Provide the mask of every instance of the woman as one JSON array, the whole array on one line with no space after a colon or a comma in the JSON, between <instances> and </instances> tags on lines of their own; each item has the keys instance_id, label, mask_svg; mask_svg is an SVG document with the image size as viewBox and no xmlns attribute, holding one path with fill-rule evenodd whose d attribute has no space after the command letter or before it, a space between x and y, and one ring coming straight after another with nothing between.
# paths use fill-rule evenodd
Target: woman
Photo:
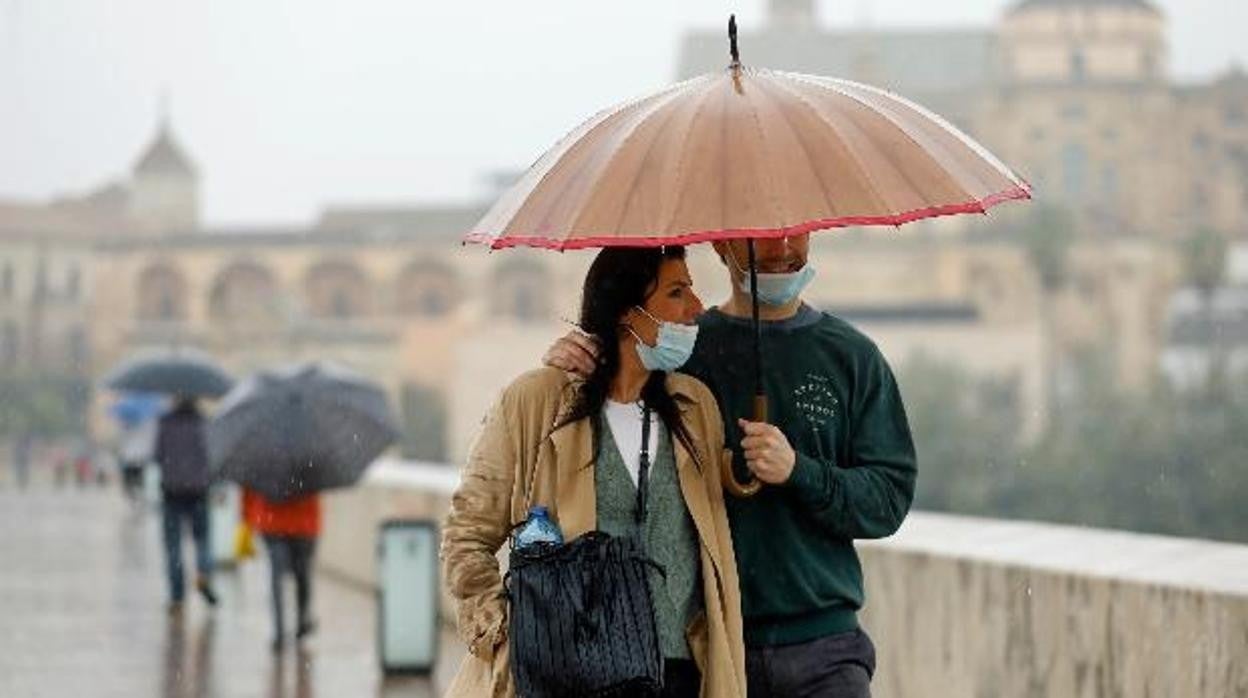
<instances>
[{"instance_id":1,"label":"woman","mask_svg":"<svg viewBox=\"0 0 1248 698\"><path fill-rule=\"evenodd\" d=\"M263 536L270 557L272 602L274 623L274 634L271 647L277 653L285 646L285 633L282 582L287 573L294 577L296 589L297 621L295 632L295 640L302 641L315 630L316 624L311 614L311 593L313 556L321 525L320 495L312 494L281 502L272 502L253 490L243 488L243 518L248 525Z\"/></svg>"},{"instance_id":2,"label":"woman","mask_svg":"<svg viewBox=\"0 0 1248 698\"><path fill-rule=\"evenodd\" d=\"M630 531L635 500L644 403L652 415L647 513L641 532L648 554L666 570L650 580L664 662L664 696L729 697L745 694L744 657L737 572L718 473L724 438L717 405L705 385L673 371L687 360L697 333L693 321L703 308L692 289L682 247L658 249L608 248L595 258L584 283L580 327L603 347L597 369L583 381L548 367L525 374L509 386L489 414L472 449L444 528L442 554L445 580L458 603L459 632L470 650L448 696L514 696L507 646L507 608L496 556L514 526L527 519L526 500L547 506L567 542L592 529L620 536Z\"/></svg>"}]
</instances>

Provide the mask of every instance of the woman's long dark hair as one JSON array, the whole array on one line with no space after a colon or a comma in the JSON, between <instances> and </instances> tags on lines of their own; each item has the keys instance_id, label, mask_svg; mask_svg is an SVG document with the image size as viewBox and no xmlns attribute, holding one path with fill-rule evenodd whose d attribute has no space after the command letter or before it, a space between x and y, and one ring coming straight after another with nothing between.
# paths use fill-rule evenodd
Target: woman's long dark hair
<instances>
[{"instance_id":1,"label":"woman's long dark hair","mask_svg":"<svg viewBox=\"0 0 1248 698\"><path fill-rule=\"evenodd\" d=\"M658 248L634 248L610 247L602 250L591 265L584 282L579 325L581 329L596 339L600 349L596 368L581 385L571 408L557 428L600 413L608 397L610 386L620 369L620 333L628 331L621 326L624 315L635 306L644 307L648 297L657 290L660 267L664 261L685 259L685 248L677 246ZM642 390L641 398L646 405L657 413L670 433L677 437L691 453L695 453L693 442L681 419L679 406L666 389L664 371L652 371ZM598 420L593 420L595 454L600 442Z\"/></svg>"}]
</instances>

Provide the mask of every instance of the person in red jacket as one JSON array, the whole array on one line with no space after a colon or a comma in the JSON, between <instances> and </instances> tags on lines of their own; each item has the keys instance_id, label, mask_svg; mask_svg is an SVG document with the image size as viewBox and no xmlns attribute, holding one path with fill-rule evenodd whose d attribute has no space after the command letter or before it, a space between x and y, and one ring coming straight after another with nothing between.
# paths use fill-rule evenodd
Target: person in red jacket
<instances>
[{"instance_id":1,"label":"person in red jacket","mask_svg":"<svg viewBox=\"0 0 1248 698\"><path fill-rule=\"evenodd\" d=\"M295 578L297 606L296 640L301 641L315 630L316 622L310 615L312 563L316 543L321 527L321 508L319 495L312 494L281 502L271 502L255 491L243 488L243 517L250 527L262 535L270 557L273 613L275 627L272 649L279 652L285 645L282 581L287 572Z\"/></svg>"}]
</instances>

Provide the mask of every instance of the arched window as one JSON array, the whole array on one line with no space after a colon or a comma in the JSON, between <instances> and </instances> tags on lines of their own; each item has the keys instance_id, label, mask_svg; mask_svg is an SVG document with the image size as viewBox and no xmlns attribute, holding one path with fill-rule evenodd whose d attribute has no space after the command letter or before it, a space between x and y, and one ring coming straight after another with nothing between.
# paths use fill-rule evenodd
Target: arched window
<instances>
[{"instance_id":1,"label":"arched window","mask_svg":"<svg viewBox=\"0 0 1248 698\"><path fill-rule=\"evenodd\" d=\"M155 265L144 270L140 276L138 286L138 318L143 321L154 322L171 322L186 319L186 284L181 274L172 268L164 265Z\"/></svg>"},{"instance_id":2,"label":"arched window","mask_svg":"<svg viewBox=\"0 0 1248 698\"><path fill-rule=\"evenodd\" d=\"M545 266L531 259L513 259L501 264L495 272L492 291L494 315L509 317L524 322L541 322L549 319L551 312L550 294L552 281L550 272Z\"/></svg>"},{"instance_id":3,"label":"arched window","mask_svg":"<svg viewBox=\"0 0 1248 698\"><path fill-rule=\"evenodd\" d=\"M344 320L365 316L371 313L370 290L366 275L353 264L346 262L327 261L316 265L306 276L307 307L311 315L318 318Z\"/></svg>"},{"instance_id":4,"label":"arched window","mask_svg":"<svg viewBox=\"0 0 1248 698\"><path fill-rule=\"evenodd\" d=\"M249 262L239 262L228 267L218 275L211 289L209 301L209 314L213 322L240 325L261 325L279 319L278 297L276 284L270 271L261 265Z\"/></svg>"},{"instance_id":5,"label":"arched window","mask_svg":"<svg viewBox=\"0 0 1248 698\"><path fill-rule=\"evenodd\" d=\"M402 315L433 318L441 317L452 311L457 304L460 294L459 282L451 268L441 263L424 261L417 261L409 265L400 273L396 287L396 310Z\"/></svg>"}]
</instances>

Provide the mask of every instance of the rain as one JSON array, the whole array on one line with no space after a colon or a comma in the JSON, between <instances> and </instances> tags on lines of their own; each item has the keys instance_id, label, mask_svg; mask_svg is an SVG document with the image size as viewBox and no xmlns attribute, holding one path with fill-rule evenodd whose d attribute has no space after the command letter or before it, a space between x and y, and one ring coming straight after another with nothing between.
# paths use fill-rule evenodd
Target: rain
<instances>
[{"instance_id":1,"label":"rain","mask_svg":"<svg viewBox=\"0 0 1248 698\"><path fill-rule=\"evenodd\" d=\"M819 696L958 696L1248 695L1248 688L1248 170L1248 5L1237 0L903 0L589 3L213 2L0 0L0 618L0 696L443 696L584 694L608 647L647 654L625 692L643 695L788 695L785 657L836 638L809 672L845 679ZM525 595L562 572L550 561L600 543L599 565L568 583L590 588L534 618ZM552 678L513 629L568 634ZM620 616L627 578L645 587L653 633ZM604 324L595 318L640 274L653 277Z\"/></svg>"}]
</instances>

